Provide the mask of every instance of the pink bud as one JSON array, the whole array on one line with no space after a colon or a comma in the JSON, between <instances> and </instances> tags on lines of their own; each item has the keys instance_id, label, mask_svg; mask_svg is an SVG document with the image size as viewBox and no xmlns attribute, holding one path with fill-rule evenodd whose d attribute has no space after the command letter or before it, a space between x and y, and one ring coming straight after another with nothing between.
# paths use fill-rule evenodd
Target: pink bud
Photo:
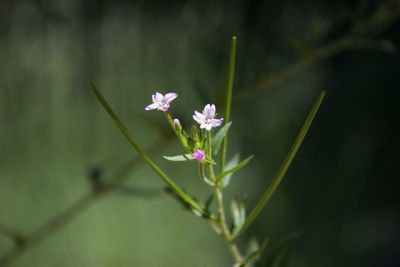
<instances>
[{"instance_id":1,"label":"pink bud","mask_svg":"<svg viewBox=\"0 0 400 267\"><path fill-rule=\"evenodd\" d=\"M192 155L192 157L196 160L201 163L204 163L205 159L205 155L203 150L197 149Z\"/></svg>"}]
</instances>

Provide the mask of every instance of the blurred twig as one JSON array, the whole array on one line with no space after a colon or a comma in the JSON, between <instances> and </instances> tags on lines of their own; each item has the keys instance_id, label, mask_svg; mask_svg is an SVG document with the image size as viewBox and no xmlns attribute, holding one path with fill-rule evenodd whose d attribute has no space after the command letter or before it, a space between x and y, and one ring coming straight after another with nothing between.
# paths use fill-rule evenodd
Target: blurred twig
<instances>
[{"instance_id":1,"label":"blurred twig","mask_svg":"<svg viewBox=\"0 0 400 267\"><path fill-rule=\"evenodd\" d=\"M25 240L25 239L22 234L15 230L5 226L2 224L0 224L0 234L4 235L11 239L14 243L15 246L20 247L24 244Z\"/></svg>"},{"instance_id":2,"label":"blurred twig","mask_svg":"<svg viewBox=\"0 0 400 267\"><path fill-rule=\"evenodd\" d=\"M315 63L333 56L341 52L357 47L360 40L366 36L376 35L390 25L400 17L400 3L395 3L391 4L384 4L366 19L356 24L342 37L328 44L321 47L307 57L303 57L294 62L282 69L271 73L259 79L244 89L235 93L233 99L236 104L243 102L252 97L253 97L268 87L278 84L300 70L304 69Z\"/></svg>"},{"instance_id":3,"label":"blurred twig","mask_svg":"<svg viewBox=\"0 0 400 267\"><path fill-rule=\"evenodd\" d=\"M0 260L0 266L5 266L10 264L26 251L45 240L53 234L65 226L107 193L118 187L122 182L128 178L130 173L140 164L143 162L142 158L136 155L134 158L127 162L111 177L110 182L98 187L84 195L73 204L62 211L40 227L31 234L22 239L23 241L1 257ZM170 141L172 139L164 137L149 149L149 154L156 154L163 150ZM1 228L2 232L6 233L10 236L11 231L2 231L8 228Z\"/></svg>"}]
</instances>

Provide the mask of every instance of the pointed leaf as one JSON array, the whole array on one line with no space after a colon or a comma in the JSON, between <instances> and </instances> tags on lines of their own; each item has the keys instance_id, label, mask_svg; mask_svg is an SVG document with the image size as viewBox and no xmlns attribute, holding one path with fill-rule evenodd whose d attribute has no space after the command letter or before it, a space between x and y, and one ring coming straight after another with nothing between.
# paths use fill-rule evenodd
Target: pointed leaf
<instances>
[{"instance_id":1,"label":"pointed leaf","mask_svg":"<svg viewBox=\"0 0 400 267\"><path fill-rule=\"evenodd\" d=\"M216 181L217 185L222 179L223 187L225 187L229 184L231 177L233 173L234 172L245 166L254 156L253 154L246 159L238 164L237 164L239 157L237 157L236 165L232 166L231 166L230 162L227 163L226 168L227 170L222 173L217 177ZM231 162L234 163L236 162Z\"/></svg>"},{"instance_id":2,"label":"pointed leaf","mask_svg":"<svg viewBox=\"0 0 400 267\"><path fill-rule=\"evenodd\" d=\"M226 124L221 128L219 130L212 139L212 154L213 156L217 155L221 147L222 141L225 136L227 133L232 123L233 122L230 122Z\"/></svg>"},{"instance_id":3,"label":"pointed leaf","mask_svg":"<svg viewBox=\"0 0 400 267\"><path fill-rule=\"evenodd\" d=\"M193 155L187 154L183 154L185 155L168 156L163 155L165 156L163 156L166 160L173 161L192 161L194 160L192 156Z\"/></svg>"},{"instance_id":4,"label":"pointed leaf","mask_svg":"<svg viewBox=\"0 0 400 267\"><path fill-rule=\"evenodd\" d=\"M225 173L223 171L216 179L216 184L218 184L223 187L225 187L229 185L233 172L227 173L223 176L220 176ZM239 154L235 154L231 159L225 166L225 170L228 170L234 168L239 162Z\"/></svg>"},{"instance_id":5,"label":"pointed leaf","mask_svg":"<svg viewBox=\"0 0 400 267\"><path fill-rule=\"evenodd\" d=\"M237 232L241 228L245 221L246 217L246 210L247 196L245 196L243 200L240 203L234 199L231 203L231 210L233 222L233 228L232 232L233 234Z\"/></svg>"},{"instance_id":6,"label":"pointed leaf","mask_svg":"<svg viewBox=\"0 0 400 267\"><path fill-rule=\"evenodd\" d=\"M216 165L217 164L212 158L207 155L205 155L206 161L207 162L211 164Z\"/></svg>"},{"instance_id":7,"label":"pointed leaf","mask_svg":"<svg viewBox=\"0 0 400 267\"><path fill-rule=\"evenodd\" d=\"M316 101L300 131L298 134L296 139L289 151L289 152L277 174L268 188L256 206L247 218L245 223L242 228L237 234L233 235L232 239L235 240L238 236L241 233L247 228L258 215L276 190L287 171L289 167L301 145L307 133L314 118L325 95L325 91L322 91Z\"/></svg>"}]
</instances>

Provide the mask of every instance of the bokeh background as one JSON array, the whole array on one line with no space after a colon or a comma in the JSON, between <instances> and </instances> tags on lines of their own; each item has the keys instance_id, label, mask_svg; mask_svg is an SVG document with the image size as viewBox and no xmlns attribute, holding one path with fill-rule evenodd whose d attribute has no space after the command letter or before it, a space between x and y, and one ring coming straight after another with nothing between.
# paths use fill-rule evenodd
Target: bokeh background
<instances>
[{"instance_id":1,"label":"bokeh background","mask_svg":"<svg viewBox=\"0 0 400 267\"><path fill-rule=\"evenodd\" d=\"M182 1L13 0L1 0L0 8L0 260L13 255L9 266L207 266L232 266L232 261L223 241L201 220L184 210L163 191L164 183L141 161L121 176L127 178L107 194L90 201L65 224L63 218L58 219L56 231L47 234L45 224L89 194L97 183L108 184L121 167L132 166L131 160L136 154L99 104L90 89L89 82L94 82L142 146L153 151L153 158L186 191L204 201L211 190L194 176L196 165L166 162L161 156L177 154L183 151L174 140L166 138L170 133L161 113L144 111L155 91L180 93L170 111L179 118L187 129L193 124L191 117L194 109L200 110L208 103L216 103L221 115L224 88L226 84L231 36L238 36L237 57L229 157L239 152L242 158L255 154L253 161L233 177L226 199L249 195L248 210L255 205L279 168L319 92L324 89L327 95L304 143L279 189L261 215L238 240L242 249L254 236L259 242L267 235L271 243L257 266L266 266L268 253L285 238L298 237L290 246L288 266L400 266L400 222L398 189L399 111L400 42L399 1L358 0L354 1L257 1ZM23 238L36 237L46 235L40 242L24 246Z\"/></svg>"}]
</instances>

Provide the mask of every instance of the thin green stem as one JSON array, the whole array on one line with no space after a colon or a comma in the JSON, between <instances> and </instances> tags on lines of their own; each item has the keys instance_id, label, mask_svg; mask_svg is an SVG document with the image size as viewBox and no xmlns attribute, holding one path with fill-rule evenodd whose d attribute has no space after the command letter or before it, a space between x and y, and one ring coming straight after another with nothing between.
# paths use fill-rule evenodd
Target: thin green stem
<instances>
[{"instance_id":1,"label":"thin green stem","mask_svg":"<svg viewBox=\"0 0 400 267\"><path fill-rule=\"evenodd\" d=\"M239 263L242 261L242 257L240 253L238 248L235 243L231 241L231 234L227 226L224 209L223 202L223 195L221 190L219 186L214 183L214 192L217 203L218 217L218 222L222 231L222 234L232 255L237 263ZM211 144L212 143L210 131L207 131L207 144L208 148L207 153L210 157L212 155ZM216 178L214 174L213 168L212 164L207 164L210 175L211 180L215 182Z\"/></svg>"},{"instance_id":2,"label":"thin green stem","mask_svg":"<svg viewBox=\"0 0 400 267\"><path fill-rule=\"evenodd\" d=\"M212 154L211 142L211 135L210 131L206 131L207 133L207 154L210 158ZM209 171L211 181L215 182L215 176L212 164L208 163L207 162L206 166L208 173Z\"/></svg>"},{"instance_id":3,"label":"thin green stem","mask_svg":"<svg viewBox=\"0 0 400 267\"><path fill-rule=\"evenodd\" d=\"M170 125L174 131L184 148L189 152L190 152L190 150L185 139L183 138L181 130L177 130L175 127L173 120L169 113L166 110L164 113Z\"/></svg>"},{"instance_id":4,"label":"thin green stem","mask_svg":"<svg viewBox=\"0 0 400 267\"><path fill-rule=\"evenodd\" d=\"M216 185L215 184L205 176L204 168L204 164L203 163L199 163L199 175L202 181L203 181L209 185L212 186Z\"/></svg>"},{"instance_id":5,"label":"thin green stem","mask_svg":"<svg viewBox=\"0 0 400 267\"><path fill-rule=\"evenodd\" d=\"M228 76L226 100L225 105L224 124L227 124L229 121L230 112L232 99L232 94L234 78L235 67L236 47L236 36L232 36L232 41L230 55L229 72ZM227 135L229 134L226 134L222 142L221 152L220 165L220 172L222 173L224 170L226 157L227 141Z\"/></svg>"},{"instance_id":6,"label":"thin green stem","mask_svg":"<svg viewBox=\"0 0 400 267\"><path fill-rule=\"evenodd\" d=\"M202 208L200 206L197 202L190 197L181 189L161 170L150 158L139 146L135 141L127 129L115 114L111 108L103 97L99 92L95 86L91 82L91 87L97 98L109 115L111 116L115 123L130 143L151 168L179 195L186 201L195 209L204 214L212 219L215 219Z\"/></svg>"},{"instance_id":7,"label":"thin green stem","mask_svg":"<svg viewBox=\"0 0 400 267\"><path fill-rule=\"evenodd\" d=\"M319 96L314 105L305 122L298 135L289 152L277 174L268 188L256 206L247 218L241 229L232 237L233 240L239 236L252 222L258 215L276 190L287 171L289 167L301 145L304 138L307 133L312 121L316 114L325 94L325 91L322 91Z\"/></svg>"}]
</instances>

